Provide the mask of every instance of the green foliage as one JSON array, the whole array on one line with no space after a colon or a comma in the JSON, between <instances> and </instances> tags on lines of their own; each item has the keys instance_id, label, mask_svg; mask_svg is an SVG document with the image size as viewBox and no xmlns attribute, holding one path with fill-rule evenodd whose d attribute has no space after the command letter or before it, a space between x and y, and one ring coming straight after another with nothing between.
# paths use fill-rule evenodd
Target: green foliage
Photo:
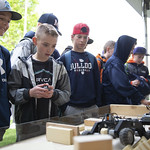
<instances>
[{"instance_id":1,"label":"green foliage","mask_svg":"<svg viewBox=\"0 0 150 150\"><path fill-rule=\"evenodd\" d=\"M18 21L13 21L13 19L10 23L10 26L6 33L4 35L1 39L0 44L7 48L10 52L13 48L14 50L15 45L23 38L24 34L24 28L25 4L25 0L8 0L13 11L17 11L18 12L22 15L22 19ZM39 16L37 12L35 12L36 8L39 3L39 1L37 0L28 0L28 7L27 14L28 12L27 19L27 31L34 30L35 26L36 27Z\"/></svg>"},{"instance_id":2,"label":"green foliage","mask_svg":"<svg viewBox=\"0 0 150 150\"><path fill-rule=\"evenodd\" d=\"M16 129L7 129L4 135L3 139L4 140L0 142L0 147L6 146L7 145L12 144L16 142Z\"/></svg>"}]
</instances>

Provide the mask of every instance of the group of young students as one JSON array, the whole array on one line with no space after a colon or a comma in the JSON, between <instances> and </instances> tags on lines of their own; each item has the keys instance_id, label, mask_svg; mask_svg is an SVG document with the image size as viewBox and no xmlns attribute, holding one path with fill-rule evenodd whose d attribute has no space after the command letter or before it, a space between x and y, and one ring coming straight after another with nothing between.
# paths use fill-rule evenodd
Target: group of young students
<instances>
[{"instance_id":1,"label":"group of young students","mask_svg":"<svg viewBox=\"0 0 150 150\"><path fill-rule=\"evenodd\" d=\"M11 54L11 66L10 63L10 55L8 50L1 46L0 47L0 60L1 64L0 89L0 134L1 140L6 129L9 125L10 119L10 105L9 100L15 107L15 122L18 124L25 123L31 121L49 118L53 116L58 116L58 111L63 110L62 115L68 115L85 112L86 110L95 109L101 106L111 104L140 104L149 105L150 101L146 100L144 96L137 87L142 82L137 78L129 78L133 72L143 79L148 83L149 81L148 70L144 64L136 61L138 58L142 60L147 51L143 48L134 48L136 43L136 39L126 35L120 36L116 42L112 41L108 41L104 47L104 53L102 57L99 53L96 57L90 53L85 51L87 45L89 40L89 34L90 30L87 24L79 23L74 26L71 38L73 45L72 50L69 51L60 56L58 52L55 48L57 44L58 36L61 34L58 28L58 18L52 14L43 14L38 21L38 26L36 32L30 31L25 36L15 48ZM9 4L6 0L2 0L0 3L0 15L0 35L3 36L4 32L8 29L10 20L17 20L21 19L21 15L18 13L11 10L10 5L7 9L6 3ZM125 65L133 49L133 60L125 69ZM17 141L22 140L21 135L17 134ZM140 71L135 72L139 65L141 66Z\"/></svg>"},{"instance_id":2,"label":"group of young students","mask_svg":"<svg viewBox=\"0 0 150 150\"><path fill-rule=\"evenodd\" d=\"M135 48L136 43L136 39L125 35L121 36L120 36L115 45L114 51L113 54L108 60L105 65L105 68L103 72L103 77L102 81L103 87L103 105L114 104L136 104L136 105L140 104L149 105L150 101L145 99L146 95L144 95L140 92L141 91L135 87L137 86L132 85L132 80L136 79L131 79L127 71L130 68L126 69L125 70L125 65L127 61L131 54L133 55L132 57L134 58L139 55L143 55L143 56L147 53L136 53L138 52L133 53L133 49L134 51L138 48ZM140 78L142 78L147 82L148 82L143 75L139 72L138 67L139 69L139 63L138 65L136 60L134 63L127 64L129 65L127 66L132 65L136 66L134 70ZM140 63L141 66L143 66L143 63ZM133 69L130 70L132 70L131 74L133 73ZM142 49L139 46L138 49ZM139 80L137 77L136 80ZM137 72L135 71L137 68Z\"/></svg>"}]
</instances>

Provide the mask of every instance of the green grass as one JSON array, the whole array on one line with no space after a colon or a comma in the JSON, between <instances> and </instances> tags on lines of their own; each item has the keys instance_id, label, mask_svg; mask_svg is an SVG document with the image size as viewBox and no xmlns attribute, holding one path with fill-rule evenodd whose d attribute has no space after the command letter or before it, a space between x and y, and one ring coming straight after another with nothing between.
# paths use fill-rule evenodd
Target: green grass
<instances>
[{"instance_id":1,"label":"green grass","mask_svg":"<svg viewBox=\"0 0 150 150\"><path fill-rule=\"evenodd\" d=\"M4 141L0 141L0 147L6 146L7 145L12 144L16 142L16 129L7 129L4 135L3 140Z\"/></svg>"}]
</instances>

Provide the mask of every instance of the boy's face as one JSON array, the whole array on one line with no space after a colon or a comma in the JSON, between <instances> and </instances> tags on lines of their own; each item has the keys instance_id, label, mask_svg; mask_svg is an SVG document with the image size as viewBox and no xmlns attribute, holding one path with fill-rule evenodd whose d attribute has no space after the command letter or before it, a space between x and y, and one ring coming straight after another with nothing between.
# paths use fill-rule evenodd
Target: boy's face
<instances>
[{"instance_id":1,"label":"boy's face","mask_svg":"<svg viewBox=\"0 0 150 150\"><path fill-rule=\"evenodd\" d=\"M135 54L133 55L133 59L137 64L141 64L142 61L145 55L143 54Z\"/></svg>"},{"instance_id":2,"label":"boy's face","mask_svg":"<svg viewBox=\"0 0 150 150\"><path fill-rule=\"evenodd\" d=\"M133 55L133 51L135 47L135 43L132 47L132 48L129 54L128 59L131 55L132 53Z\"/></svg>"},{"instance_id":3,"label":"boy's face","mask_svg":"<svg viewBox=\"0 0 150 150\"><path fill-rule=\"evenodd\" d=\"M110 58L112 55L114 51L114 48L108 47L106 53L107 51L107 58Z\"/></svg>"},{"instance_id":4,"label":"boy's face","mask_svg":"<svg viewBox=\"0 0 150 150\"><path fill-rule=\"evenodd\" d=\"M75 34L77 35L72 35L71 39L72 37L72 41L74 46L74 50L79 52L83 52L86 47L87 43L89 38L88 35L80 34Z\"/></svg>"},{"instance_id":5,"label":"boy's face","mask_svg":"<svg viewBox=\"0 0 150 150\"><path fill-rule=\"evenodd\" d=\"M57 38L55 35L54 37L50 35L42 34L41 33L40 38L38 38L34 37L33 40L34 43L37 47L37 56L40 61L44 61L48 60L49 56L51 56L55 49L57 42Z\"/></svg>"},{"instance_id":6,"label":"boy's face","mask_svg":"<svg viewBox=\"0 0 150 150\"><path fill-rule=\"evenodd\" d=\"M6 32L9 27L9 24L11 20L12 14L9 12L0 12L0 36L3 36L5 32Z\"/></svg>"}]
</instances>

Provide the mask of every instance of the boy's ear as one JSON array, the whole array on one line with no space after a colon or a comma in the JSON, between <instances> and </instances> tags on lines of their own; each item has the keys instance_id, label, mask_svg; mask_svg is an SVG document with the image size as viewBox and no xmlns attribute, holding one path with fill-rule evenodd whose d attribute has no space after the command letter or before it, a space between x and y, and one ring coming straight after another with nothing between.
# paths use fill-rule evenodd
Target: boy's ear
<instances>
[{"instance_id":1,"label":"boy's ear","mask_svg":"<svg viewBox=\"0 0 150 150\"><path fill-rule=\"evenodd\" d=\"M34 36L32 39L34 44L37 45L37 38Z\"/></svg>"},{"instance_id":2,"label":"boy's ear","mask_svg":"<svg viewBox=\"0 0 150 150\"><path fill-rule=\"evenodd\" d=\"M71 40L73 40L74 36L75 35L71 35Z\"/></svg>"},{"instance_id":3,"label":"boy's ear","mask_svg":"<svg viewBox=\"0 0 150 150\"><path fill-rule=\"evenodd\" d=\"M106 47L106 52L110 52L110 47Z\"/></svg>"},{"instance_id":4,"label":"boy's ear","mask_svg":"<svg viewBox=\"0 0 150 150\"><path fill-rule=\"evenodd\" d=\"M37 25L37 27L41 25L43 23L38 22Z\"/></svg>"},{"instance_id":5,"label":"boy's ear","mask_svg":"<svg viewBox=\"0 0 150 150\"><path fill-rule=\"evenodd\" d=\"M104 54L109 53L109 47L106 47L105 50L106 51L103 53L106 53Z\"/></svg>"}]
</instances>

